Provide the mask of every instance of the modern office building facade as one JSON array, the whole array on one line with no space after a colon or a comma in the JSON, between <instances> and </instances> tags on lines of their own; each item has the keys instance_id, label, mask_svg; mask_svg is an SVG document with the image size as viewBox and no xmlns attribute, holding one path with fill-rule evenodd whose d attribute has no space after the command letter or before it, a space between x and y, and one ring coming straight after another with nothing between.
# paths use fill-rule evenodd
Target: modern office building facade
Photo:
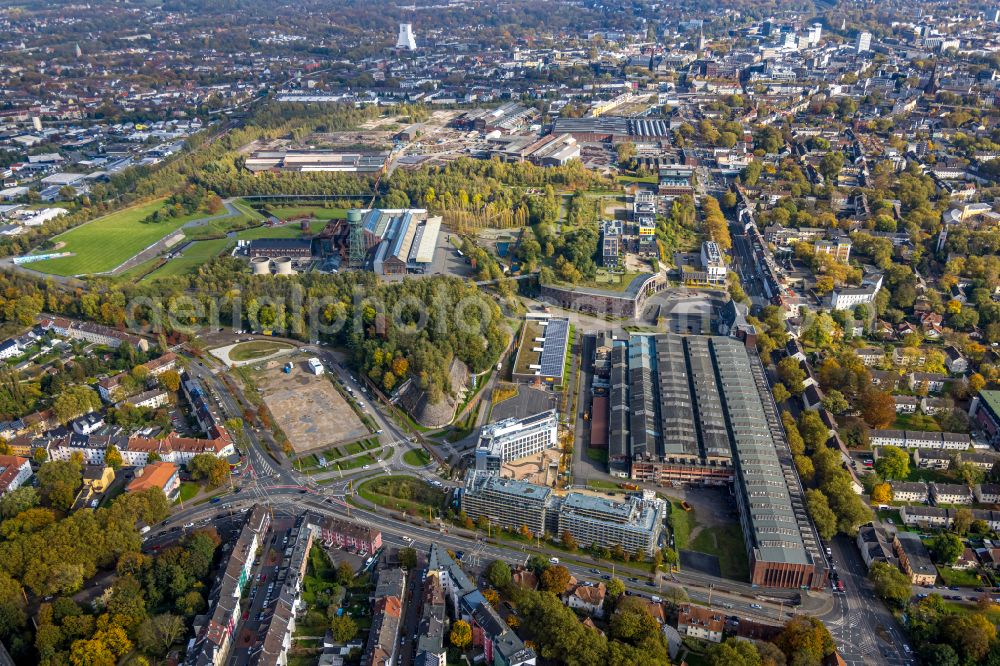
<instances>
[{"instance_id":1,"label":"modern office building facade","mask_svg":"<svg viewBox=\"0 0 1000 666\"><path fill-rule=\"evenodd\" d=\"M659 546L666 513L666 502L650 494L632 495L622 502L580 493L570 493L564 497L556 496L549 488L521 481L515 481L473 471L467 477L461 503L462 508L470 518L477 521L484 515L494 527L518 530L524 525L535 535L549 534L555 536L568 531L581 546L597 545L612 548L619 545L630 553L640 550L649 554Z\"/></svg>"},{"instance_id":2,"label":"modern office building facade","mask_svg":"<svg viewBox=\"0 0 1000 666\"><path fill-rule=\"evenodd\" d=\"M551 492L549 488L521 481L506 479L488 473L473 471L468 474L461 502L461 506L468 516L477 522L483 516L494 526L516 530L526 525L534 535L541 535L546 532L546 519Z\"/></svg>"},{"instance_id":3,"label":"modern office building facade","mask_svg":"<svg viewBox=\"0 0 1000 666\"><path fill-rule=\"evenodd\" d=\"M499 474L503 463L533 455L545 449L557 447L558 415L555 410L550 410L521 419L508 419L484 426L481 431L479 443L476 450L476 470Z\"/></svg>"},{"instance_id":4,"label":"modern office building facade","mask_svg":"<svg viewBox=\"0 0 1000 666\"><path fill-rule=\"evenodd\" d=\"M625 502L618 502L606 498L578 493L569 493L558 506L558 533L569 532L580 546L588 547L595 545L610 548L619 545L631 554L640 551L650 554L658 547L666 513L666 502L648 491L640 495L630 495Z\"/></svg>"}]
</instances>

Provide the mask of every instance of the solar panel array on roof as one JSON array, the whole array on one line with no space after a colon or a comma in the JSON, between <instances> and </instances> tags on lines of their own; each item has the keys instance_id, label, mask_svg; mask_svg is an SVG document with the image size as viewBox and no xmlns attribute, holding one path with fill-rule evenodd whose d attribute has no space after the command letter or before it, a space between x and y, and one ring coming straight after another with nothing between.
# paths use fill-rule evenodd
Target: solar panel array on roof
<instances>
[{"instance_id":1,"label":"solar panel array on roof","mask_svg":"<svg viewBox=\"0 0 1000 666\"><path fill-rule=\"evenodd\" d=\"M568 339L569 325L568 319L551 319L546 326L542 351L540 357L540 375L544 377L562 377L564 368L566 344Z\"/></svg>"}]
</instances>

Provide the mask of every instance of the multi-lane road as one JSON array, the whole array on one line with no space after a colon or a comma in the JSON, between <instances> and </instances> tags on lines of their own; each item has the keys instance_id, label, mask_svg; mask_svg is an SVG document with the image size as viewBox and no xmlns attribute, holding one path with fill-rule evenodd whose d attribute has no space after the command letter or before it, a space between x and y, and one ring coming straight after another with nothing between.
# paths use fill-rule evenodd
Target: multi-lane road
<instances>
[{"instance_id":1,"label":"multi-lane road","mask_svg":"<svg viewBox=\"0 0 1000 666\"><path fill-rule=\"evenodd\" d=\"M913 661L909 644L894 617L880 600L876 598L867 577L867 569L854 543L845 536L836 536L830 544L837 573L845 588L844 593L834 595L835 606L830 612L819 616L831 632L845 661L851 666L873 663L895 665L909 664Z\"/></svg>"}]
</instances>

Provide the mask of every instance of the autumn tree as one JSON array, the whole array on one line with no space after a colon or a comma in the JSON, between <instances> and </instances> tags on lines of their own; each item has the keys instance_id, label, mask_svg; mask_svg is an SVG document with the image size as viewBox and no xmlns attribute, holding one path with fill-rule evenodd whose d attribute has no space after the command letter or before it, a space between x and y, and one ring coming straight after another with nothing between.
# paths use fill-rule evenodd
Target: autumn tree
<instances>
[{"instance_id":1,"label":"autumn tree","mask_svg":"<svg viewBox=\"0 0 1000 666\"><path fill-rule=\"evenodd\" d=\"M886 482L875 484L872 490L871 497L872 504L887 504L892 501L892 492L891 485Z\"/></svg>"},{"instance_id":2,"label":"autumn tree","mask_svg":"<svg viewBox=\"0 0 1000 666\"><path fill-rule=\"evenodd\" d=\"M830 508L826 496L820 491L816 489L811 489L806 491L806 502L808 511L816 526L819 534L823 539L828 540L836 534L838 527L838 520L836 515Z\"/></svg>"},{"instance_id":3,"label":"autumn tree","mask_svg":"<svg viewBox=\"0 0 1000 666\"><path fill-rule=\"evenodd\" d=\"M106 449L105 458L105 464L113 470L118 470L124 462L121 454L117 447L113 444L109 444Z\"/></svg>"},{"instance_id":4,"label":"autumn tree","mask_svg":"<svg viewBox=\"0 0 1000 666\"><path fill-rule=\"evenodd\" d=\"M883 429L889 426L896 418L895 402L891 394L875 389L868 389L864 394L860 405L863 418L872 428Z\"/></svg>"},{"instance_id":5,"label":"autumn tree","mask_svg":"<svg viewBox=\"0 0 1000 666\"><path fill-rule=\"evenodd\" d=\"M471 645L472 637L472 633L470 624L463 620L458 620L453 623L449 638L451 645L459 649L463 650Z\"/></svg>"},{"instance_id":6,"label":"autumn tree","mask_svg":"<svg viewBox=\"0 0 1000 666\"><path fill-rule=\"evenodd\" d=\"M909 474L909 454L901 448L891 445L880 448L879 457L874 464L875 469L883 479L905 479Z\"/></svg>"},{"instance_id":7,"label":"autumn tree","mask_svg":"<svg viewBox=\"0 0 1000 666\"><path fill-rule=\"evenodd\" d=\"M192 479L197 480L203 480L211 487L217 487L226 481L229 477L230 470L228 462L224 459L220 458L208 453L203 453L193 457L187 464Z\"/></svg>"},{"instance_id":8,"label":"autumn tree","mask_svg":"<svg viewBox=\"0 0 1000 666\"><path fill-rule=\"evenodd\" d=\"M955 510L954 515L952 529L956 534L964 535L972 528L974 523L972 511L965 507Z\"/></svg>"},{"instance_id":9,"label":"autumn tree","mask_svg":"<svg viewBox=\"0 0 1000 666\"><path fill-rule=\"evenodd\" d=\"M161 387L172 392L176 392L179 390L181 383L181 378L179 373L174 370L168 370L158 376L158 381Z\"/></svg>"},{"instance_id":10,"label":"autumn tree","mask_svg":"<svg viewBox=\"0 0 1000 666\"><path fill-rule=\"evenodd\" d=\"M804 390L803 383L806 377L805 373L801 368L799 362L796 358L788 356L782 359L778 362L777 369L778 376L781 382L789 392L795 395L801 394Z\"/></svg>"},{"instance_id":11,"label":"autumn tree","mask_svg":"<svg viewBox=\"0 0 1000 666\"><path fill-rule=\"evenodd\" d=\"M67 510L72 506L76 493L82 482L82 465L76 458L66 461L52 461L44 463L37 472L37 476L42 494L51 505L62 510Z\"/></svg>"},{"instance_id":12,"label":"autumn tree","mask_svg":"<svg viewBox=\"0 0 1000 666\"><path fill-rule=\"evenodd\" d=\"M835 644L832 637L826 627L816 617L798 616L786 622L783 630L774 641L784 654L790 658L794 657L794 664L819 664L835 652Z\"/></svg>"},{"instance_id":13,"label":"autumn tree","mask_svg":"<svg viewBox=\"0 0 1000 666\"><path fill-rule=\"evenodd\" d=\"M932 537L928 544L928 549L936 561L947 566L952 566L961 555L964 549L963 540L954 534L946 532L941 532Z\"/></svg>"},{"instance_id":14,"label":"autumn tree","mask_svg":"<svg viewBox=\"0 0 1000 666\"><path fill-rule=\"evenodd\" d=\"M140 624L136 634L136 644L143 652L151 656L161 658L165 656L171 647L185 632L184 620L180 616L168 613L150 616Z\"/></svg>"},{"instance_id":15,"label":"autumn tree","mask_svg":"<svg viewBox=\"0 0 1000 666\"><path fill-rule=\"evenodd\" d=\"M895 566L885 562L873 562L869 570L869 579L873 583L875 594L888 604L903 608L909 600L912 594L910 578Z\"/></svg>"},{"instance_id":16,"label":"autumn tree","mask_svg":"<svg viewBox=\"0 0 1000 666\"><path fill-rule=\"evenodd\" d=\"M946 615L940 627L941 637L947 641L956 651L965 663L977 663L986 656L997 637L997 628L986 616L981 613L959 614Z\"/></svg>"},{"instance_id":17,"label":"autumn tree","mask_svg":"<svg viewBox=\"0 0 1000 666\"><path fill-rule=\"evenodd\" d=\"M352 640L357 636L358 630L358 626L352 617L345 612L331 618L330 623L330 628L334 641L340 644L346 643Z\"/></svg>"},{"instance_id":18,"label":"autumn tree","mask_svg":"<svg viewBox=\"0 0 1000 666\"><path fill-rule=\"evenodd\" d=\"M565 591L569 584L571 575L568 569L561 565L554 565L546 568L542 573L540 579L540 583L541 589L560 595Z\"/></svg>"},{"instance_id":19,"label":"autumn tree","mask_svg":"<svg viewBox=\"0 0 1000 666\"><path fill-rule=\"evenodd\" d=\"M709 666L761 666L761 658L756 646L750 640L734 637L729 637L725 641L710 648L706 657L706 661Z\"/></svg>"}]
</instances>

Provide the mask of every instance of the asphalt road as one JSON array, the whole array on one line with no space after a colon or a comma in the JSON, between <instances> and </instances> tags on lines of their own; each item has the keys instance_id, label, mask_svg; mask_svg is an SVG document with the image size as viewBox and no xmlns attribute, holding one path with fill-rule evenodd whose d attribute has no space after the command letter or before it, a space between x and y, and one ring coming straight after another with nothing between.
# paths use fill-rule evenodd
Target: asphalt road
<instances>
[{"instance_id":1,"label":"asphalt road","mask_svg":"<svg viewBox=\"0 0 1000 666\"><path fill-rule=\"evenodd\" d=\"M867 569L854 543L847 537L841 535L834 538L830 545L837 572L845 588L844 594L833 594L835 606L830 612L819 616L834 637L842 656L849 666L860 666L864 664L886 664L893 666L913 663L912 655L906 652L907 641L901 627L896 622L893 616L881 601L876 598L867 577Z\"/></svg>"}]
</instances>

